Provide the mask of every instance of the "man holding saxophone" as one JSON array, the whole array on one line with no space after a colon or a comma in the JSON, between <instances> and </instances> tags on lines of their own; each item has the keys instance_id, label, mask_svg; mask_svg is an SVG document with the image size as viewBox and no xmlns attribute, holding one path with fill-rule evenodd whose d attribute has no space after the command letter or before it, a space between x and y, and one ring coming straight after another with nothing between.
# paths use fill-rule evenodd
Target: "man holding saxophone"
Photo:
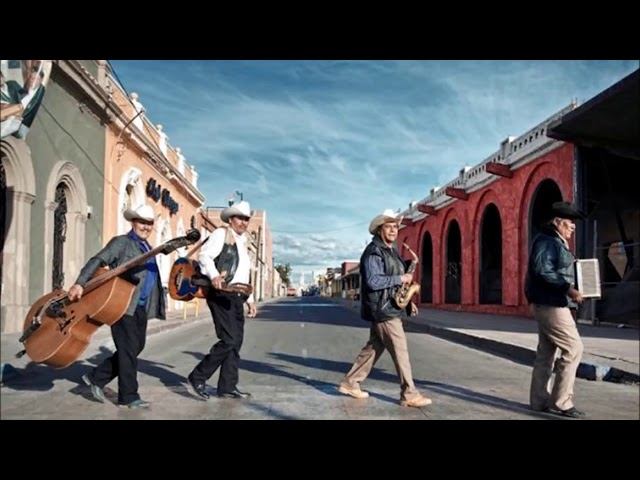
<instances>
[{"instance_id":1,"label":"man holding saxophone","mask_svg":"<svg viewBox=\"0 0 640 480\"><path fill-rule=\"evenodd\" d=\"M360 399L369 397L368 392L361 390L360 386L386 348L392 356L399 378L401 390L399 405L413 407L423 407L432 403L431 399L420 394L414 385L408 351L406 338L401 319L405 312L403 295L396 295L399 289L406 292L406 286L411 284L413 279L412 273L407 273L403 259L393 245L397 238L400 221L391 209L387 209L370 222L369 231L374 237L364 251L360 260L361 278L361 317L372 323L369 340L359 354L353 366L340 383L338 388L338 392ZM416 305L411 302L405 307L412 315L416 315L418 310Z\"/></svg>"}]
</instances>

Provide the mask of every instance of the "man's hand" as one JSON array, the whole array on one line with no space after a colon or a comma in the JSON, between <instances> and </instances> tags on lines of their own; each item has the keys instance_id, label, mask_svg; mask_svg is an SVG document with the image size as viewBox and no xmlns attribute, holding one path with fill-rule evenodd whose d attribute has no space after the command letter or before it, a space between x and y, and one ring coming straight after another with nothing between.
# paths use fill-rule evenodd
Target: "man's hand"
<instances>
[{"instance_id":1,"label":"man's hand","mask_svg":"<svg viewBox=\"0 0 640 480\"><path fill-rule=\"evenodd\" d=\"M567 293L569 293L568 294L572 300L579 304L583 302L583 297L581 293L576 289L574 287L570 287Z\"/></svg>"},{"instance_id":2,"label":"man's hand","mask_svg":"<svg viewBox=\"0 0 640 480\"><path fill-rule=\"evenodd\" d=\"M417 305L413 302L410 303L411 307L411 311L410 316L416 316L418 313L418 309Z\"/></svg>"},{"instance_id":3,"label":"man's hand","mask_svg":"<svg viewBox=\"0 0 640 480\"><path fill-rule=\"evenodd\" d=\"M246 315L250 318L254 318L255 317L257 313L257 309L255 301L250 303L247 303L248 309L248 315Z\"/></svg>"},{"instance_id":4,"label":"man's hand","mask_svg":"<svg viewBox=\"0 0 640 480\"><path fill-rule=\"evenodd\" d=\"M402 275L401 278L403 284L412 282L413 279L413 275L408 273L406 273Z\"/></svg>"},{"instance_id":5,"label":"man's hand","mask_svg":"<svg viewBox=\"0 0 640 480\"><path fill-rule=\"evenodd\" d=\"M82 297L83 291L83 287L77 284L74 284L69 290L68 294L69 300L73 302L73 301L78 300Z\"/></svg>"},{"instance_id":6,"label":"man's hand","mask_svg":"<svg viewBox=\"0 0 640 480\"><path fill-rule=\"evenodd\" d=\"M212 286L216 289L221 289L225 277L222 275L220 275L215 277L211 280Z\"/></svg>"}]
</instances>

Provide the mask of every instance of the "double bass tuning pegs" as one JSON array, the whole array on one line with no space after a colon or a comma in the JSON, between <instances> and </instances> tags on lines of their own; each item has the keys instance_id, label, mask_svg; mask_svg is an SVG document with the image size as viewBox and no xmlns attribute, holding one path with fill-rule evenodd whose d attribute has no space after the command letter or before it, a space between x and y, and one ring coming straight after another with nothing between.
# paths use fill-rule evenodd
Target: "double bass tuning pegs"
<instances>
[{"instance_id":1,"label":"double bass tuning pegs","mask_svg":"<svg viewBox=\"0 0 640 480\"><path fill-rule=\"evenodd\" d=\"M194 243L198 241L199 240L201 236L200 232L196 229L192 229L187 232L186 237L188 240Z\"/></svg>"}]
</instances>

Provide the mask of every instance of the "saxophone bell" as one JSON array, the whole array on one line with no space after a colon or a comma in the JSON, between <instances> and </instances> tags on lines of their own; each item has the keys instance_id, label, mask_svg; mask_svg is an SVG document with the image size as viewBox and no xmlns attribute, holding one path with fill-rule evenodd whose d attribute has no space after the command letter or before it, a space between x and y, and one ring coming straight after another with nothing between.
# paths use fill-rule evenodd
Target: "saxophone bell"
<instances>
[{"instance_id":1,"label":"saxophone bell","mask_svg":"<svg viewBox=\"0 0 640 480\"><path fill-rule=\"evenodd\" d=\"M403 309L407 307L412 297L420 291L420 285L412 281L410 282L405 282L399 287L394 296L394 300L398 308ZM417 264L419 260L417 255L413 251L405 242L403 246L409 251L413 258L413 259L406 273L414 274Z\"/></svg>"}]
</instances>

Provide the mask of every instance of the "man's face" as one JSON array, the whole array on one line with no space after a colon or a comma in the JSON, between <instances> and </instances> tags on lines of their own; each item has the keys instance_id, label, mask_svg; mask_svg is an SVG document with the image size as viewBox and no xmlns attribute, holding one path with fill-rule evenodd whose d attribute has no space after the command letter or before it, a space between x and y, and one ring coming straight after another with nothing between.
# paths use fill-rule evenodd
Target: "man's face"
<instances>
[{"instance_id":1,"label":"man's face","mask_svg":"<svg viewBox=\"0 0 640 480\"><path fill-rule=\"evenodd\" d=\"M385 244L390 245L397 239L398 233L398 223L394 221L395 222L390 222L383 224L380 228L380 234L381 238Z\"/></svg>"},{"instance_id":2,"label":"man's face","mask_svg":"<svg viewBox=\"0 0 640 480\"><path fill-rule=\"evenodd\" d=\"M229 220L231 226L234 231L239 235L240 235L246 232L250 221L250 217L238 216L232 216Z\"/></svg>"},{"instance_id":3,"label":"man's face","mask_svg":"<svg viewBox=\"0 0 640 480\"><path fill-rule=\"evenodd\" d=\"M573 220L568 219L556 218L555 224L558 231L561 237L568 241L569 241L571 237L575 230L575 224Z\"/></svg>"},{"instance_id":4,"label":"man's face","mask_svg":"<svg viewBox=\"0 0 640 480\"><path fill-rule=\"evenodd\" d=\"M151 233L153 229L154 223L153 221L149 221L138 219L132 221L132 228L135 233L139 237L143 240L147 240Z\"/></svg>"}]
</instances>

